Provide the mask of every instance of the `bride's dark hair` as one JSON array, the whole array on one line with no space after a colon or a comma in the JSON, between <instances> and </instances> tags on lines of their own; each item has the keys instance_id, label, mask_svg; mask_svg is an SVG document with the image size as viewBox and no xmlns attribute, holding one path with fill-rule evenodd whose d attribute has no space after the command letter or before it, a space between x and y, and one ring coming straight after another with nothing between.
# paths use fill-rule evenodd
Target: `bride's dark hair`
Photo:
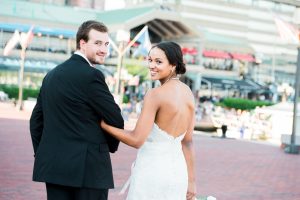
<instances>
[{"instance_id":1,"label":"bride's dark hair","mask_svg":"<svg viewBox=\"0 0 300 200\"><path fill-rule=\"evenodd\" d=\"M186 71L185 63L183 61L183 55L181 49L181 48L177 43L173 42L160 42L152 47L151 49L155 48L156 47L162 50L165 54L170 64L176 66L176 70L175 68L176 74L184 74Z\"/></svg>"}]
</instances>

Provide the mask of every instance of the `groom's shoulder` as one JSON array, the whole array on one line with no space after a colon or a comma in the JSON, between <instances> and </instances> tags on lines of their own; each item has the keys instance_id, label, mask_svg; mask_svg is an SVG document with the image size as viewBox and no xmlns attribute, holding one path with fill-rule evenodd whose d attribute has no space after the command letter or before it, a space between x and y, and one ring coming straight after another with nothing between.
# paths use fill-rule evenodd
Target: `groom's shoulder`
<instances>
[{"instance_id":1,"label":"groom's shoulder","mask_svg":"<svg viewBox=\"0 0 300 200\"><path fill-rule=\"evenodd\" d=\"M105 77L102 71L94 67L90 67L90 73L94 75L91 77L98 79L105 80Z\"/></svg>"},{"instance_id":2,"label":"groom's shoulder","mask_svg":"<svg viewBox=\"0 0 300 200\"><path fill-rule=\"evenodd\" d=\"M62 63L59 65L64 65L62 66L67 65L88 65L88 63L80 56L76 54L72 54L74 55L70 55L72 56L70 57Z\"/></svg>"}]
</instances>

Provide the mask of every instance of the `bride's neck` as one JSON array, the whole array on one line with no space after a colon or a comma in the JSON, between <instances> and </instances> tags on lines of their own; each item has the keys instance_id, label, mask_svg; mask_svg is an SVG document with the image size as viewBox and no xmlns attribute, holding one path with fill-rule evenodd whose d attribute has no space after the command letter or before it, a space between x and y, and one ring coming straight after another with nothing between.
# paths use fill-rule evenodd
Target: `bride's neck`
<instances>
[{"instance_id":1,"label":"bride's neck","mask_svg":"<svg viewBox=\"0 0 300 200\"><path fill-rule=\"evenodd\" d=\"M174 75L164 80L162 80L160 81L161 85L161 86L167 83L168 81L173 80L179 80L179 77L176 75Z\"/></svg>"}]
</instances>

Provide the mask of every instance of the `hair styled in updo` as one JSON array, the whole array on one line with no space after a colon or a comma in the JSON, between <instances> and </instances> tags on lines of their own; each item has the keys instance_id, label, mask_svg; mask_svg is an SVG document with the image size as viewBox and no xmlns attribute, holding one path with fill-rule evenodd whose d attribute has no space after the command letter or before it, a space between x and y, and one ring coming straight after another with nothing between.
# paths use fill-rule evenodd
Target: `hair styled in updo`
<instances>
[{"instance_id":1,"label":"hair styled in updo","mask_svg":"<svg viewBox=\"0 0 300 200\"><path fill-rule=\"evenodd\" d=\"M175 72L177 73L175 74L184 74L186 71L185 63L183 61L183 55L181 49L181 48L177 43L173 42L161 42L156 45L155 45L150 49L157 48L163 50L170 64L176 66Z\"/></svg>"}]
</instances>

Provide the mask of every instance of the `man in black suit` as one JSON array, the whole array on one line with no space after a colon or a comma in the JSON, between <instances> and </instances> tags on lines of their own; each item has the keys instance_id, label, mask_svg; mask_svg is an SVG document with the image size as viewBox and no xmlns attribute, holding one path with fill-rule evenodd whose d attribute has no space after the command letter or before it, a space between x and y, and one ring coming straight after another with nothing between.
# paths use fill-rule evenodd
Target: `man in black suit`
<instances>
[{"instance_id":1,"label":"man in black suit","mask_svg":"<svg viewBox=\"0 0 300 200\"><path fill-rule=\"evenodd\" d=\"M104 75L98 70L94 68L94 64L102 64L107 53L109 41L108 30L104 24L96 21L86 21L79 28L76 36L77 50L70 58L50 71L44 78L37 101L30 120L30 129L35 156L33 175L33 181L46 182L47 196L47 200L106 200L108 195L108 189L114 187L110 156L109 152L115 152L119 146L119 141L110 136L101 129L100 122L102 120L116 127L123 128L124 122L118 106L115 102L105 82Z\"/></svg>"}]
</instances>

